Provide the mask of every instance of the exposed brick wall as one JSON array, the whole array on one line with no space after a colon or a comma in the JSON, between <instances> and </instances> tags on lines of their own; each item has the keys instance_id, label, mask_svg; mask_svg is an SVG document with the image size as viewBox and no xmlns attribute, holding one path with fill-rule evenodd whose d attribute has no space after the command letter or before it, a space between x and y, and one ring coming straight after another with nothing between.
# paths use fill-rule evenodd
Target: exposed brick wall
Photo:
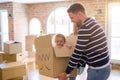
<instances>
[{"instance_id":1,"label":"exposed brick wall","mask_svg":"<svg viewBox=\"0 0 120 80\"><path fill-rule=\"evenodd\" d=\"M59 3L57 2L52 2L50 3L42 3L32 4L28 4L27 7L28 8L27 11L29 21L33 18L38 18L40 20L42 27L44 30L45 31L47 23L47 20L49 15L52 11L58 7L69 7L67 6L71 3L68 2L67 4L64 2ZM60 12L60 14L61 14L61 13Z\"/></svg>"},{"instance_id":2,"label":"exposed brick wall","mask_svg":"<svg viewBox=\"0 0 120 80\"><path fill-rule=\"evenodd\" d=\"M100 23L100 26L101 24L106 31L107 29L108 23L107 18L108 20L107 16L108 17L107 15L108 11L107 9L108 3L116 2L120 2L120 0L73 0L69 1L53 2L48 3L44 3L28 4L21 4L9 2L10 3L0 3L0 9L7 9L9 13L10 14L13 16L9 16L9 35L10 40L18 40L23 42L25 41L23 37L28 34L29 22L32 18L36 18L40 20L41 24L42 27L44 31L46 30L46 26L48 17L51 12L55 9L59 7L69 7L71 4L76 2L84 4L85 7L87 12L88 16L94 16L96 20ZM21 38L23 39L20 39Z\"/></svg>"},{"instance_id":3,"label":"exposed brick wall","mask_svg":"<svg viewBox=\"0 0 120 80\"><path fill-rule=\"evenodd\" d=\"M26 11L26 5L17 3L14 3L13 6L13 14L14 16L13 17L14 29L13 28L14 32L14 40L17 41L22 42L22 47L24 52L25 50L25 37L28 33L28 23Z\"/></svg>"},{"instance_id":4,"label":"exposed brick wall","mask_svg":"<svg viewBox=\"0 0 120 80\"><path fill-rule=\"evenodd\" d=\"M13 15L13 3L9 2L5 2L7 3L0 3L0 9L3 10L7 10L8 11L8 15ZM9 39L12 40L13 40L14 36L14 33L13 28L14 30L13 25L14 25L13 22L13 17L8 16L8 20L9 24L8 22L9 30Z\"/></svg>"},{"instance_id":5,"label":"exposed brick wall","mask_svg":"<svg viewBox=\"0 0 120 80\"><path fill-rule=\"evenodd\" d=\"M41 22L42 26L45 32L46 28L45 30L46 26L48 17L51 12L56 8L61 6L68 7L73 3L77 3L76 2L84 4L85 7L87 12L88 16L93 17L94 15L95 19L103 26L104 30L106 26L106 22L105 24L107 16L106 15L106 5L107 5L105 0L101 0L100 2L96 2L96 0L86 0L78 1L80 0L76 0L74 1L62 2L58 2L44 3L30 4L27 5L27 9L28 7L27 11L28 17L29 20L33 18L38 18Z\"/></svg>"},{"instance_id":6,"label":"exposed brick wall","mask_svg":"<svg viewBox=\"0 0 120 80\"><path fill-rule=\"evenodd\" d=\"M0 9L3 9L8 10L8 20L9 34L9 40L13 40L17 41L22 42L23 52L25 49L25 35L29 34L28 33L28 23L26 15L27 15L26 12L26 5L17 3L8 2L6 3L1 3L0 5Z\"/></svg>"},{"instance_id":7,"label":"exposed brick wall","mask_svg":"<svg viewBox=\"0 0 120 80\"><path fill-rule=\"evenodd\" d=\"M100 2L96 2L96 0L85 0L79 1L80 0L76 0L72 1L66 1L58 2L44 3L28 4L24 4L8 3L2 4L0 8L3 7L8 8L9 12L13 15L13 17L8 18L12 20L9 20L10 25L9 23L10 31L9 29L11 36L10 34L10 39L13 39L14 41L14 26L20 26L20 25L24 26L24 24L28 27L29 25L29 21L33 18L38 18L40 20L42 27L44 30L45 32L46 28L47 20L49 15L52 11L58 7L67 7L71 5L71 4L76 2L81 3L83 3L86 9L88 16L94 16L95 18L103 27L105 30L106 25L107 27L106 22L106 17L107 19L106 12L106 7L107 5L106 0L101 0ZM28 19L28 22L26 23L23 23L17 20L21 19L20 18ZM99 10L101 10L100 14L99 12L98 9ZM27 10L25 11L22 10ZM21 21L23 21L22 19ZM7 4L7 7L6 5ZM25 16L22 16L23 15ZM13 18L14 17L14 20ZM17 22L17 25L16 23ZM10 26L11 25L13 26Z\"/></svg>"}]
</instances>

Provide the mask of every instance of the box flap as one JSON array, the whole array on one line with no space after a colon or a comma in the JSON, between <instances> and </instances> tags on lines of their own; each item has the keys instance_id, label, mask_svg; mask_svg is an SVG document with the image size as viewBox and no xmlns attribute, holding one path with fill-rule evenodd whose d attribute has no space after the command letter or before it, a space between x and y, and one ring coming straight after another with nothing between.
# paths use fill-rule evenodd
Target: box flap
<instances>
[{"instance_id":1,"label":"box flap","mask_svg":"<svg viewBox=\"0 0 120 80\"><path fill-rule=\"evenodd\" d=\"M77 36L67 36L66 39L66 44L71 44L69 45L75 46L77 40Z\"/></svg>"},{"instance_id":2,"label":"box flap","mask_svg":"<svg viewBox=\"0 0 120 80\"><path fill-rule=\"evenodd\" d=\"M51 38L52 38L51 35L43 35L45 36L40 36L35 39L35 47L36 51L40 48L45 48L52 47Z\"/></svg>"},{"instance_id":3,"label":"box flap","mask_svg":"<svg viewBox=\"0 0 120 80\"><path fill-rule=\"evenodd\" d=\"M20 43L20 42L9 40L11 41L4 42L7 44L11 44Z\"/></svg>"},{"instance_id":4,"label":"box flap","mask_svg":"<svg viewBox=\"0 0 120 80\"><path fill-rule=\"evenodd\" d=\"M70 57L74 49L75 48L68 49L70 48L64 47L60 48L56 47L54 47L55 56L58 57Z\"/></svg>"}]
</instances>

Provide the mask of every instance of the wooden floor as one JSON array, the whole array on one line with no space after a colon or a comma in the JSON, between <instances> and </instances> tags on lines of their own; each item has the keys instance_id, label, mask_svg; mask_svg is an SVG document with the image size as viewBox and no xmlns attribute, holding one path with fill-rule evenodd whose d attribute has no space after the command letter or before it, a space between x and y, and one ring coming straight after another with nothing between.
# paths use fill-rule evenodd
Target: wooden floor
<instances>
[{"instance_id":1,"label":"wooden floor","mask_svg":"<svg viewBox=\"0 0 120 80\"><path fill-rule=\"evenodd\" d=\"M24 80L59 80L56 78L57 79L53 78L52 78L45 76L39 74L38 68L35 64L35 62L33 58L29 57L28 60L28 61L26 65L27 71L27 75L28 77ZM112 72L108 80L120 80L120 71L116 70L112 70ZM82 74L82 77L78 75L76 80L86 80L83 78L85 78Z\"/></svg>"}]
</instances>

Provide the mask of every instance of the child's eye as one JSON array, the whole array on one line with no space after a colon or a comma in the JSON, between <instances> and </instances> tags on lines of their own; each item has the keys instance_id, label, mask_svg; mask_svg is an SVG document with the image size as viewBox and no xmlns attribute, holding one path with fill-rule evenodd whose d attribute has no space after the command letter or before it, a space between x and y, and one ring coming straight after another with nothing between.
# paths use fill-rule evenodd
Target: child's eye
<instances>
[{"instance_id":1,"label":"child's eye","mask_svg":"<svg viewBox=\"0 0 120 80\"><path fill-rule=\"evenodd\" d=\"M62 44L64 41L61 41Z\"/></svg>"}]
</instances>

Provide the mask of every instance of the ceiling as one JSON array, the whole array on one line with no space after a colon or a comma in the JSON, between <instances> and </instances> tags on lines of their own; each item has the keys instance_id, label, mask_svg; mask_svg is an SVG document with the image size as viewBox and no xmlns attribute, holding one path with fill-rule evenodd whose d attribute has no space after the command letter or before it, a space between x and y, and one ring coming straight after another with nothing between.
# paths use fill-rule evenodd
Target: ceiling
<instances>
[{"instance_id":1,"label":"ceiling","mask_svg":"<svg viewBox=\"0 0 120 80\"><path fill-rule=\"evenodd\" d=\"M67 0L0 0L0 3L8 2L12 2L25 3L37 3L40 2L38 3L47 2L52 2L65 1L69 1Z\"/></svg>"}]
</instances>

